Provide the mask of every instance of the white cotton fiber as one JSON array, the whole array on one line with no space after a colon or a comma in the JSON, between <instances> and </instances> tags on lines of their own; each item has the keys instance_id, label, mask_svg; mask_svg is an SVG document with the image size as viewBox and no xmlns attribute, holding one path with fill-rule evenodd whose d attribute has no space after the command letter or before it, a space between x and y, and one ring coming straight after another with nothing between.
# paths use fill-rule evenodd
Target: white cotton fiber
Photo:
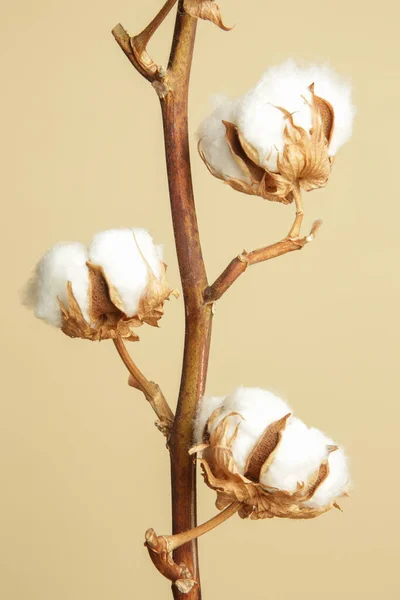
<instances>
[{"instance_id":1,"label":"white cotton fiber","mask_svg":"<svg viewBox=\"0 0 400 600\"><path fill-rule=\"evenodd\" d=\"M308 483L310 479L318 470L320 466L328 456L326 438L322 432L314 428L308 428L299 418L291 417L288 421L281 440L269 469L261 478L261 483L267 486L291 492L297 491L297 483Z\"/></svg>"},{"instance_id":2,"label":"white cotton fiber","mask_svg":"<svg viewBox=\"0 0 400 600\"><path fill-rule=\"evenodd\" d=\"M89 259L92 263L102 266L108 280L117 290L124 306L124 312L130 318L137 313L140 298L145 290L149 280L149 268L156 278L160 279L162 271L162 263L160 255L162 248L155 246L150 234L145 229L115 229L98 233L93 239L89 249Z\"/></svg>"},{"instance_id":3,"label":"white cotton fiber","mask_svg":"<svg viewBox=\"0 0 400 600\"><path fill-rule=\"evenodd\" d=\"M337 445L321 431L313 427L309 428L299 419L291 415L288 419L280 441L268 470L261 477L260 482L267 487L295 493L298 483L308 484L317 473L321 465L328 459L330 470L328 477L319 487L311 500L304 502L305 506L314 507L323 507L342 495L346 490L349 479L346 457L342 448L330 453L328 447ZM232 453L239 473L244 474L247 460L250 454L266 429L270 424L291 413L289 405L283 400L270 392L257 388L240 387L227 397L205 397L199 405L194 428L195 443L201 445L203 432L207 421L215 408L222 407L221 413L212 425L211 431L215 429L223 418L230 413L238 413L243 417L231 416L228 433L232 436L238 423L240 424L236 438L232 445Z\"/></svg>"},{"instance_id":4,"label":"white cotton fiber","mask_svg":"<svg viewBox=\"0 0 400 600\"><path fill-rule=\"evenodd\" d=\"M326 480L319 486L311 499L305 503L306 506L313 507L319 507L324 506L343 495L347 490L350 482L350 478L347 460L344 449L340 447L329 455L329 474ZM326 437L324 442L330 445L335 445L333 441Z\"/></svg>"},{"instance_id":5,"label":"white cotton fiber","mask_svg":"<svg viewBox=\"0 0 400 600\"><path fill-rule=\"evenodd\" d=\"M220 126L221 119L233 122L247 141L258 151L260 166L276 173L278 169L277 160L284 147L283 133L286 122L283 113L276 107L281 107L293 114L294 123L309 132L312 125L312 118L310 106L311 99L310 84L315 83L314 91L316 95L326 100L332 105L335 115L335 124L328 152L332 157L342 145L351 137L353 120L355 111L351 101L351 88L348 82L342 79L326 65L299 67L292 59L282 64L267 69L256 86L238 100L232 100L221 97L214 113L204 121L200 128L199 137L203 136L205 141L201 146L209 163L217 170L227 175L232 159L224 136L226 129Z\"/></svg>"},{"instance_id":6,"label":"white cotton fiber","mask_svg":"<svg viewBox=\"0 0 400 600\"><path fill-rule=\"evenodd\" d=\"M56 327L61 327L61 312L57 298L68 308L67 281L71 282L74 295L80 307L85 320L89 321L88 311L89 307L89 300L88 295L89 279L86 263L88 259L86 247L78 242L70 242L64 243L60 242L51 248L43 257L36 266L34 277L29 283L26 289L25 303L34 308L35 316Z\"/></svg>"},{"instance_id":7,"label":"white cotton fiber","mask_svg":"<svg viewBox=\"0 0 400 600\"><path fill-rule=\"evenodd\" d=\"M199 142L199 149L203 152L208 163L222 176L243 179L243 173L233 157L225 138L226 129L222 121L227 121L232 123L236 123L236 101L230 99L224 96L216 96L213 103L215 108L211 115L204 120L200 126L197 135Z\"/></svg>"},{"instance_id":8,"label":"white cotton fiber","mask_svg":"<svg viewBox=\"0 0 400 600\"><path fill-rule=\"evenodd\" d=\"M237 125L244 136L259 152L260 164L273 171L277 171L277 154L283 150L283 131L286 123L283 113L275 107L282 107L292 113L295 124L309 131L312 125L312 118L310 106L311 99L310 84L315 83L314 91L316 95L328 101L333 107L335 115L335 124L329 150L331 156L335 155L338 149L351 137L354 108L351 102L351 89L349 84L341 79L327 66L310 66L303 68L298 67L294 61L290 60L281 65L272 67L265 71L257 85L238 101L237 114Z\"/></svg>"},{"instance_id":9,"label":"white cotton fiber","mask_svg":"<svg viewBox=\"0 0 400 600\"><path fill-rule=\"evenodd\" d=\"M200 445L203 441L203 435L206 424L212 413L222 404L226 397L214 396L208 396L203 398L199 404L194 425L193 438L195 445Z\"/></svg>"},{"instance_id":10,"label":"white cotton fiber","mask_svg":"<svg viewBox=\"0 0 400 600\"><path fill-rule=\"evenodd\" d=\"M214 429L223 417L232 412L236 412L240 414L243 419L236 417L231 417L230 434L233 434L236 425L240 422L239 433L232 446L232 450L238 470L242 475L244 473L246 462L249 455L260 437L268 425L292 412L287 403L272 393L258 388L253 388L239 387L231 395L226 397L222 404L223 408L221 415L216 421L214 425Z\"/></svg>"}]
</instances>

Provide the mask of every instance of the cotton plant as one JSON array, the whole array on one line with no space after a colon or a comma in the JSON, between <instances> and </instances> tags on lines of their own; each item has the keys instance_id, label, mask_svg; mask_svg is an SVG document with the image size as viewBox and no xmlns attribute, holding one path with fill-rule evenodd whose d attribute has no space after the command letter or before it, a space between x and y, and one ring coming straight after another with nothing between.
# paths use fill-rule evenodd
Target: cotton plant
<instances>
[{"instance_id":1,"label":"cotton plant","mask_svg":"<svg viewBox=\"0 0 400 600\"><path fill-rule=\"evenodd\" d=\"M161 101L171 211L183 296L186 329L180 388L175 416L160 388L140 371L127 348L126 341L139 341L137 329L143 325L157 326L163 314L165 301L177 293L168 285L162 250L145 229L113 229L96 234L88 246L78 242L56 243L39 261L26 289L26 301L37 317L71 337L95 341L112 340L129 373L129 384L142 392L157 415L156 424L165 437L170 455L173 534L158 536L153 528L146 531L145 542L150 558L159 572L171 581L175 600L199 600L201 596L197 547L194 541L234 515L255 520L268 518L311 519L330 511L348 493L350 479L345 450L319 429L307 426L292 410L286 401L270 392L257 388L240 387L226 396L206 395L205 388L215 304L250 266L303 248L313 240L322 222L317 219L306 236L301 234L303 211L302 193L326 186L338 151L351 136L354 113L349 82L325 65L300 66L294 59L266 70L256 85L238 98L216 97L213 111L200 125L197 132L198 150L209 171L236 191L286 205L295 204L295 213L289 233L276 242L249 252L243 251L233 258L213 283L209 283L202 254L193 193L188 140L188 90L197 20L207 20L226 31L218 5L212 0L168 0L148 26L132 38L120 24L113 29L113 36L135 69L149 82ZM167 67L155 62L148 53L147 44L177 2L176 26ZM196 465L200 463L206 485L216 493L217 515L196 527Z\"/></svg>"}]
</instances>

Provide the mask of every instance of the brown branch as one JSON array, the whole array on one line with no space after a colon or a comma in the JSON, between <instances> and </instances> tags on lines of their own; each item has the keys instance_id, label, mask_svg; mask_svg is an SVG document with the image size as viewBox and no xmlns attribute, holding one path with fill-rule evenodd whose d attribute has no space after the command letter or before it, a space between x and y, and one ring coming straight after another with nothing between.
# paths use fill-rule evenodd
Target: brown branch
<instances>
[{"instance_id":1,"label":"brown branch","mask_svg":"<svg viewBox=\"0 0 400 600\"><path fill-rule=\"evenodd\" d=\"M296 250L300 250L307 244L313 240L322 223L321 219L314 222L314 223L308 236L300 238L287 237L276 243L266 247L248 253L244 251L230 262L226 268L211 286L207 287L204 292L204 300L206 304L210 304L220 299L241 274L246 270L248 266L269 260ZM297 213L294 226L297 230L299 213Z\"/></svg>"},{"instance_id":2,"label":"brown branch","mask_svg":"<svg viewBox=\"0 0 400 600\"><path fill-rule=\"evenodd\" d=\"M174 560L171 552L168 551L166 538L157 536L153 529L149 529L146 533L145 538L145 545L148 549L149 555L154 565L161 574L173 583L173 590L185 595L194 590L193 593L199 590L198 583L193 577L191 572L184 563L178 565ZM195 589L197 583L197 590Z\"/></svg>"},{"instance_id":3,"label":"brown branch","mask_svg":"<svg viewBox=\"0 0 400 600\"><path fill-rule=\"evenodd\" d=\"M121 24L119 24L113 28L112 33L117 42L132 64L141 75L150 82L161 82L165 76L164 70L153 61L147 52L147 45L151 38L165 19L178 0L167 0L159 12L145 29L138 35L131 37Z\"/></svg>"},{"instance_id":4,"label":"brown branch","mask_svg":"<svg viewBox=\"0 0 400 600\"><path fill-rule=\"evenodd\" d=\"M175 563L172 557L172 552L183 545L205 534L214 529L238 512L241 506L241 502L234 502L211 519L203 524L188 531L185 531L175 535L167 536L158 536L153 529L149 529L146 533L145 537L148 550L151 558L155 566L163 575L174 583L178 590L184 593L191 591L198 582L194 580L191 573L184 564L179 565Z\"/></svg>"},{"instance_id":5,"label":"brown branch","mask_svg":"<svg viewBox=\"0 0 400 600\"><path fill-rule=\"evenodd\" d=\"M209 520L193 529L175 535L167 536L162 536L166 543L167 550L170 552L176 549L186 543L211 531L223 523L239 511L242 504L241 502L234 502Z\"/></svg>"},{"instance_id":6,"label":"brown branch","mask_svg":"<svg viewBox=\"0 0 400 600\"><path fill-rule=\"evenodd\" d=\"M123 362L130 373L129 384L142 392L158 417L156 424L160 431L168 438L171 431L174 418L173 413L168 404L158 385L148 380L142 373L133 361L127 350L125 344L120 336L113 340L116 348Z\"/></svg>"},{"instance_id":7,"label":"brown branch","mask_svg":"<svg viewBox=\"0 0 400 600\"><path fill-rule=\"evenodd\" d=\"M208 284L201 250L192 184L188 132L188 90L197 20L184 13L183 0L179 0L171 53L168 68L168 84L171 90L161 102L172 218L185 307L185 341L181 381L175 421L170 441L171 455L172 521L172 529L174 534L194 528L196 524L196 467L188 453L192 440L193 423L197 405L205 389L211 334L212 308L204 305L203 291ZM184 595L175 585L172 591L176 600L200 600L201 593L196 539L176 549L174 559L177 564L185 564L198 585Z\"/></svg>"},{"instance_id":8,"label":"brown branch","mask_svg":"<svg viewBox=\"0 0 400 600\"><path fill-rule=\"evenodd\" d=\"M196 466L188 454L192 441L193 423L197 405L205 389L211 335L212 307L204 303L203 292L208 284L201 250L194 199L190 163L188 125L188 91L197 20L184 11L184 0L179 0L172 46L167 71L160 70L148 56L145 50L148 36L152 35L169 10L173 1L167 2L154 22L133 40L119 24L113 31L114 37L132 64L155 88L160 98L162 110L167 168L172 218L185 307L185 341L180 389L176 414L170 439L172 506L172 528L174 535L196 528ZM172 562L179 569L184 568L183 579L192 581L196 586L187 581L173 586L174 600L200 600L200 581L196 539L192 539L175 549ZM173 565L169 562L175 577L180 575Z\"/></svg>"}]
</instances>

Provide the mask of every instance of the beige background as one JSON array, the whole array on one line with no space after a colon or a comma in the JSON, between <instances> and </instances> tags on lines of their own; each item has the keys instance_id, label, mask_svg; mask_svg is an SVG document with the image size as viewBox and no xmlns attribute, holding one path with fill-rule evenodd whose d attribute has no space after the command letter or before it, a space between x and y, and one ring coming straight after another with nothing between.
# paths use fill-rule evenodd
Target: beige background
<instances>
[{"instance_id":1,"label":"beige background","mask_svg":"<svg viewBox=\"0 0 400 600\"><path fill-rule=\"evenodd\" d=\"M142 544L145 529L153 525L161 534L170 532L168 458L162 439L153 426L153 415L140 394L126 386L126 374L110 343L96 344L71 340L36 320L19 304L18 293L40 254L59 239L89 240L96 231L115 226L146 226L165 247L171 283L179 285L169 212L158 102L149 85L136 74L111 37L110 29L120 20L133 34L148 22L161 2L67 0L30 2L3 2L1 10L2 227L1 366L1 597L5 600L120 600L170 597L169 584L153 570ZM315 599L399 597L398 560L398 419L399 283L398 110L400 95L398 76L398 5L387 0L371 5L339 0L335 4L314 0L281 2L221 0L225 21L236 26L229 35L204 22L199 28L191 91L192 149L195 128L208 109L208 98L212 92L243 93L269 65L290 57L330 62L339 72L352 75L358 112L353 139L340 153L328 188L306 196L306 226L319 216L325 220L318 241L303 251L248 270L217 308L207 391L223 395L239 384L263 386L283 394L306 422L320 427L344 445L350 456L355 488L343 514L332 512L312 522L269 521L245 523L236 517L200 542L204 598ZM193 166L204 255L212 279L238 251L273 242L287 233L293 209L238 194L211 177L193 151ZM170 302L160 330L141 329L142 342L130 347L143 371L159 382L173 405L178 388L182 345L182 301ZM169 19L152 46L153 55L165 61L173 21ZM200 485L199 516L202 521L214 514L214 493Z\"/></svg>"}]
</instances>

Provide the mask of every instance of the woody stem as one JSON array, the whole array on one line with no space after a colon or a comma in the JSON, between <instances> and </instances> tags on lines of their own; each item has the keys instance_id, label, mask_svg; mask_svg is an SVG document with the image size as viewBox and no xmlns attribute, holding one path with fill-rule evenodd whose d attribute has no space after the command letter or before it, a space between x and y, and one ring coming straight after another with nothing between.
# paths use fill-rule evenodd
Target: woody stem
<instances>
[{"instance_id":1,"label":"woody stem","mask_svg":"<svg viewBox=\"0 0 400 600\"><path fill-rule=\"evenodd\" d=\"M123 362L127 368L133 380L134 386L138 388L143 393L156 414L166 434L171 428L174 419L174 415L158 385L148 380L143 374L134 362L127 350L122 338L119 336L113 340L113 342Z\"/></svg>"},{"instance_id":2,"label":"woody stem","mask_svg":"<svg viewBox=\"0 0 400 600\"><path fill-rule=\"evenodd\" d=\"M297 250L301 250L304 246L313 240L318 230L322 224L322 220L315 221L310 231L309 235L302 238L293 238L291 234L299 221L297 214L295 221L287 237L280 241L264 248L257 249L249 253L244 251L230 262L229 264L213 284L205 289L204 294L204 299L207 304L211 304L221 298L223 294L227 291L240 275L244 273L248 266L267 261L277 257Z\"/></svg>"},{"instance_id":3,"label":"woody stem","mask_svg":"<svg viewBox=\"0 0 400 600\"><path fill-rule=\"evenodd\" d=\"M139 34L134 38L140 46L141 46L145 49L149 41L154 34L165 19L175 4L176 4L177 0L167 0L163 6L157 14L145 29Z\"/></svg>"},{"instance_id":4,"label":"woody stem","mask_svg":"<svg viewBox=\"0 0 400 600\"><path fill-rule=\"evenodd\" d=\"M185 544L205 534L219 526L235 514L237 513L241 506L241 502L234 502L222 511L206 522L190 530L170 536L163 536L167 541L167 545L170 552Z\"/></svg>"},{"instance_id":5,"label":"woody stem","mask_svg":"<svg viewBox=\"0 0 400 600\"><path fill-rule=\"evenodd\" d=\"M296 210L296 215L295 220L291 229L288 235L289 238L293 238L295 239L299 237L304 214L303 209L301 192L300 188L298 184L296 184L293 190L293 194L295 202Z\"/></svg>"}]
</instances>

